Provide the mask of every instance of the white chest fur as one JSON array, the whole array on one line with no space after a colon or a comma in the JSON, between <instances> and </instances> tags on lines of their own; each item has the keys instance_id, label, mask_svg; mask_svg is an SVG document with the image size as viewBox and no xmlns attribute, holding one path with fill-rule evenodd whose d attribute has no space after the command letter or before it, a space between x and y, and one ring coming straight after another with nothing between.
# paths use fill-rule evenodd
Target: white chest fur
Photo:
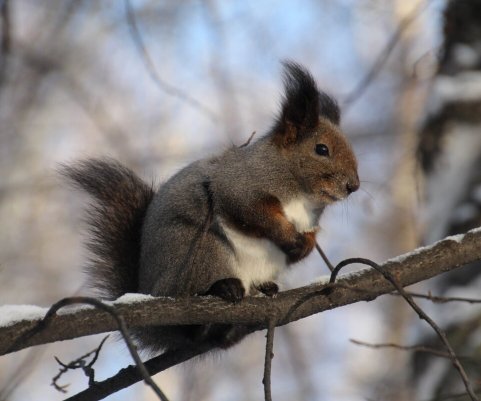
<instances>
[{"instance_id":1,"label":"white chest fur","mask_svg":"<svg viewBox=\"0 0 481 401\"><path fill-rule=\"evenodd\" d=\"M307 232L316 230L317 228L318 221L316 221L316 217L313 206L306 198L302 197L298 197L283 205L284 212L288 220L294 224L296 228L299 232Z\"/></svg>"},{"instance_id":2,"label":"white chest fur","mask_svg":"<svg viewBox=\"0 0 481 401\"><path fill-rule=\"evenodd\" d=\"M273 280L287 267L285 254L272 242L268 239L251 237L246 235L240 231L222 224L224 231L234 247L235 251L231 261L231 266L234 276L239 278L243 283L248 294L252 285L256 285ZM282 206L287 219L293 223L299 232L314 231L317 226L316 216L310 203L304 198L296 198Z\"/></svg>"}]
</instances>

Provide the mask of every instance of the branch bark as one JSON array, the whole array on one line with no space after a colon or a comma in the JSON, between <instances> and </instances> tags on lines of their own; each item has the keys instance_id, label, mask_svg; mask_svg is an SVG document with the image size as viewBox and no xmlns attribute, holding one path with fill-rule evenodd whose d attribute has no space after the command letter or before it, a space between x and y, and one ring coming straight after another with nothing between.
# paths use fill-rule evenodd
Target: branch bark
<instances>
[{"instance_id":1,"label":"branch bark","mask_svg":"<svg viewBox=\"0 0 481 401\"><path fill-rule=\"evenodd\" d=\"M377 271L370 269L364 269L359 272L341 277L328 296L324 294L325 284L317 283L280 293L275 299L250 297L235 305L211 297L194 297L187 299L152 298L137 302L116 301L112 304L125 321L128 327L137 327L153 325L197 324L216 323L244 324L265 328L273 315L278 316L277 326L284 325L317 313L360 301L371 301L379 296L393 291L394 287ZM382 266L391 272L402 286L408 286L481 259L481 228L470 231L462 236L449 237L434 244L385 262ZM20 342L18 338L25 338L25 334L37 327L41 319L22 320L0 328L0 355L38 345L116 330L117 325L113 318L104 311L85 307L78 309L74 309L55 316L48 325L34 335Z\"/></svg>"}]
</instances>

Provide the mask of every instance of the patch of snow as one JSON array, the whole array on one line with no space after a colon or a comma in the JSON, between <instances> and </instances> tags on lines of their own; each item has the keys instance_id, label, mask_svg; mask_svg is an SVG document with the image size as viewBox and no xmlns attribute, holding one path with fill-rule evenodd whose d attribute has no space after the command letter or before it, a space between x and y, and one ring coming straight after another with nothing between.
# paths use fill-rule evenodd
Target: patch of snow
<instances>
[{"instance_id":1,"label":"patch of snow","mask_svg":"<svg viewBox=\"0 0 481 401\"><path fill-rule=\"evenodd\" d=\"M444 239L446 241L454 241L458 243L461 243L464 238L465 234L459 234L455 235L449 236Z\"/></svg>"},{"instance_id":2,"label":"patch of snow","mask_svg":"<svg viewBox=\"0 0 481 401\"><path fill-rule=\"evenodd\" d=\"M370 267L363 267L358 270L349 272L343 275L342 274L342 278L347 279L352 279L361 276L367 272L368 270L372 270L372 268ZM363 266L365 266L364 264Z\"/></svg>"},{"instance_id":3,"label":"patch of snow","mask_svg":"<svg viewBox=\"0 0 481 401\"><path fill-rule=\"evenodd\" d=\"M156 298L151 295L138 293L128 293L123 295L111 303L114 305L119 303L126 304L130 304L137 303L153 299Z\"/></svg>"},{"instance_id":4,"label":"patch of snow","mask_svg":"<svg viewBox=\"0 0 481 401\"><path fill-rule=\"evenodd\" d=\"M74 314L82 310L90 309L94 309L96 307L86 304L72 304L74 305L69 305L62 308L55 313L58 315L63 315Z\"/></svg>"},{"instance_id":5,"label":"patch of snow","mask_svg":"<svg viewBox=\"0 0 481 401\"><path fill-rule=\"evenodd\" d=\"M472 233L473 234L477 233L481 233L481 226L476 228L475 228L469 231L468 233Z\"/></svg>"},{"instance_id":6,"label":"patch of snow","mask_svg":"<svg viewBox=\"0 0 481 401\"><path fill-rule=\"evenodd\" d=\"M365 267L354 271L351 271L347 273L343 274L341 270L340 274L336 277L338 278L349 279L355 278L361 276L371 269L370 267ZM316 277L308 284L328 284L330 277L330 275L324 275ZM359 264L351 264L353 265L346 266L346 271L349 267L354 266L359 266Z\"/></svg>"},{"instance_id":7,"label":"patch of snow","mask_svg":"<svg viewBox=\"0 0 481 401\"><path fill-rule=\"evenodd\" d=\"M397 263L401 263L409 257L416 255L433 248L439 244L443 242L452 241L459 243L461 243L464 238L466 234L459 234L446 237L429 245L417 248L410 252L391 258L385 263L392 262ZM472 233L481 232L481 227L478 227L467 232Z\"/></svg>"},{"instance_id":8,"label":"patch of snow","mask_svg":"<svg viewBox=\"0 0 481 401\"><path fill-rule=\"evenodd\" d=\"M409 257L417 255L434 247L439 241L438 242L425 246L420 247L415 249L411 251L395 257L391 258L386 261L386 263L401 263L405 261Z\"/></svg>"},{"instance_id":9,"label":"patch of snow","mask_svg":"<svg viewBox=\"0 0 481 401\"><path fill-rule=\"evenodd\" d=\"M29 320L33 321L42 319L49 309L33 305L5 305L0 307L0 327L5 327L10 326L20 321Z\"/></svg>"}]
</instances>

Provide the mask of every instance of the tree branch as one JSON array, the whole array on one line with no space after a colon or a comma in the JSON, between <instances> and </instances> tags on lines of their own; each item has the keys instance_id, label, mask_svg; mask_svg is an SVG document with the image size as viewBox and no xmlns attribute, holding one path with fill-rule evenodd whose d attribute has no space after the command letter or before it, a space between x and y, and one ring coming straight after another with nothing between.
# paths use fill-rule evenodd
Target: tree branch
<instances>
[{"instance_id":1,"label":"tree branch","mask_svg":"<svg viewBox=\"0 0 481 401\"><path fill-rule=\"evenodd\" d=\"M280 293L275 299L250 297L235 305L210 297L194 297L186 299L156 298L151 297L133 302L127 298L117 300L111 304L123 318L128 327L139 327L143 326L218 323L252 325L263 329L274 314L279 317L277 325L284 325L317 313L360 301L369 301L394 290L393 286L377 271L370 269L364 269L356 273L343 276L338 280L339 286L334 285L333 291L327 296L323 294L324 284L317 283ZM407 286L481 259L481 229L477 228L462 236L449 237L434 244L385 262L382 267L389 270L402 286ZM116 330L118 326L111 316L103 311L87 307L69 310L55 316L46 327L23 342L15 342L18 338L35 328L43 318L43 313L33 319L21 319L9 325L4 324L0 329L0 355L37 345Z\"/></svg>"},{"instance_id":2,"label":"tree branch","mask_svg":"<svg viewBox=\"0 0 481 401\"><path fill-rule=\"evenodd\" d=\"M266 349L265 354L264 373L263 380L265 401L272 401L271 386L271 373L272 359L274 356L273 352L274 338L275 325L276 323L274 319L271 319L268 323L266 338Z\"/></svg>"}]
</instances>

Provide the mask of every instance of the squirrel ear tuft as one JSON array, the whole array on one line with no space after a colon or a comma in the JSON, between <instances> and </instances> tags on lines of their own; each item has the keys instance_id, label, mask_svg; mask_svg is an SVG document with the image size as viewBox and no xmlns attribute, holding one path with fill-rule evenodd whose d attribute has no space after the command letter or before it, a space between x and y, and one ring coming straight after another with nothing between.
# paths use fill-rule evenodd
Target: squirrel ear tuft
<instances>
[{"instance_id":1,"label":"squirrel ear tuft","mask_svg":"<svg viewBox=\"0 0 481 401\"><path fill-rule=\"evenodd\" d=\"M319 117L325 117L335 124L339 124L340 116L340 111L336 101L325 93L319 90L315 81L309 71L299 64L291 61L284 61L284 96L282 102L281 112L274 129L276 135L280 135L284 137L284 142L290 143L298 140L302 131L313 129L318 125Z\"/></svg>"}]
</instances>

